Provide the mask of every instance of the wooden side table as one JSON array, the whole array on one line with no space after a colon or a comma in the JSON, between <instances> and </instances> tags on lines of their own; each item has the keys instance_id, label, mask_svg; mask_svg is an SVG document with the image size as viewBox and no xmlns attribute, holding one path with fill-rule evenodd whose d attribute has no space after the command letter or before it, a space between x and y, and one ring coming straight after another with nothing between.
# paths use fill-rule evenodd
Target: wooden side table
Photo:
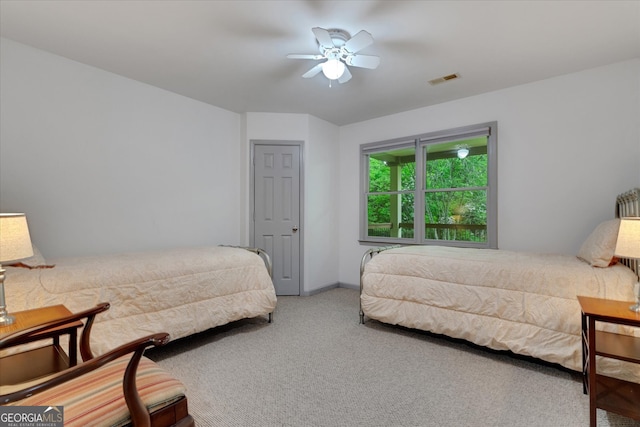
<instances>
[{"instance_id":1,"label":"wooden side table","mask_svg":"<svg viewBox=\"0 0 640 427\"><path fill-rule=\"evenodd\" d=\"M77 364L77 329L84 325L80 320L58 327L49 329L38 334L19 341L14 344L18 345L50 338L54 341L50 345L0 358L0 385L11 385L39 378L60 371ZM73 314L63 305L57 305L12 313L16 319L14 324L0 327L0 338L8 334L62 318ZM68 356L61 347L59 339L61 335L69 335Z\"/></svg>"},{"instance_id":2,"label":"wooden side table","mask_svg":"<svg viewBox=\"0 0 640 427\"><path fill-rule=\"evenodd\" d=\"M590 427L596 427L596 410L599 408L640 421L640 384L609 377L597 373L596 364L596 355L640 364L640 338L596 330L596 322L601 322L640 327L640 313L636 313L629 310L630 302L578 296L581 307L584 392L589 394L590 408Z\"/></svg>"}]
</instances>

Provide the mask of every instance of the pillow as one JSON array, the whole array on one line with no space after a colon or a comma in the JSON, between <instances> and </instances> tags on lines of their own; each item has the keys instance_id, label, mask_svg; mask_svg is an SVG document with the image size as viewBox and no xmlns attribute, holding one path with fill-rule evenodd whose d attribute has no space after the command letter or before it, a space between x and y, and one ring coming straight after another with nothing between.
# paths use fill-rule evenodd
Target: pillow
<instances>
[{"instance_id":1,"label":"pillow","mask_svg":"<svg viewBox=\"0 0 640 427\"><path fill-rule=\"evenodd\" d=\"M30 257L9 265L15 267L21 267L33 269L34 268L52 268L52 265L47 265L45 260L43 256L36 246L32 244L34 254Z\"/></svg>"},{"instance_id":2,"label":"pillow","mask_svg":"<svg viewBox=\"0 0 640 427\"><path fill-rule=\"evenodd\" d=\"M600 223L582 245L577 256L591 265L597 267L606 267L615 264L614 255L618 232L620 224L620 219L614 219Z\"/></svg>"}]
</instances>

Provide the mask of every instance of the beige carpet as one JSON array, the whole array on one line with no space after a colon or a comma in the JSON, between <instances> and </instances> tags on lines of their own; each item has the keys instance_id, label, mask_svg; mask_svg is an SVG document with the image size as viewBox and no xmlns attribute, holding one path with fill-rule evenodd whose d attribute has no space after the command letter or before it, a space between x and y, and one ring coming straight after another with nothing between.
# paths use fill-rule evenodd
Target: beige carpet
<instances>
[{"instance_id":1,"label":"beige carpet","mask_svg":"<svg viewBox=\"0 0 640 427\"><path fill-rule=\"evenodd\" d=\"M358 291L337 288L309 297L279 297L273 324L268 324L264 318L242 321L182 340L147 354L179 378L187 385L190 410L199 426L516 426L588 426L588 397L582 393L581 377L576 373L499 353L491 352L463 343L370 321L363 325L358 324ZM639 422L598 410L598 425L615 427L640 426Z\"/></svg>"}]
</instances>

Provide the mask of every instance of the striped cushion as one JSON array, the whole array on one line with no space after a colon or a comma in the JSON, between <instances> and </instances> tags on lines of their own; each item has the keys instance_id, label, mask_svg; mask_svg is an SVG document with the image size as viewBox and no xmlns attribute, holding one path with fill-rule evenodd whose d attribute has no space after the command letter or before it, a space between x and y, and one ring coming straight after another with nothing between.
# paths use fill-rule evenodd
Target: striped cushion
<instances>
[{"instance_id":1,"label":"striped cushion","mask_svg":"<svg viewBox=\"0 0 640 427\"><path fill-rule=\"evenodd\" d=\"M15 406L64 406L64 425L84 427L89 426L119 426L128 424L130 420L129 412L124 399L122 384L125 369L130 359L130 355L118 359L94 371L69 381L64 384L16 402L9 404ZM141 398L150 411L166 406L185 394L185 386L152 361L143 357L140 362L137 372L137 387Z\"/></svg>"}]
</instances>

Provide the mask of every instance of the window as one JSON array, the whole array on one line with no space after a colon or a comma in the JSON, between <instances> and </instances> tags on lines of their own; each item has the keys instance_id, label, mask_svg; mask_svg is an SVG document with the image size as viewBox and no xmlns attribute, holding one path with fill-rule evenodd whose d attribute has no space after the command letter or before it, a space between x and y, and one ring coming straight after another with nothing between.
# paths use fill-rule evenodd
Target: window
<instances>
[{"instance_id":1,"label":"window","mask_svg":"<svg viewBox=\"0 0 640 427\"><path fill-rule=\"evenodd\" d=\"M394 140L361 145L362 194L361 201L361 224L360 239L365 242L410 244L414 243L497 248L497 151L496 142L497 122L488 123Z\"/></svg>"}]
</instances>

